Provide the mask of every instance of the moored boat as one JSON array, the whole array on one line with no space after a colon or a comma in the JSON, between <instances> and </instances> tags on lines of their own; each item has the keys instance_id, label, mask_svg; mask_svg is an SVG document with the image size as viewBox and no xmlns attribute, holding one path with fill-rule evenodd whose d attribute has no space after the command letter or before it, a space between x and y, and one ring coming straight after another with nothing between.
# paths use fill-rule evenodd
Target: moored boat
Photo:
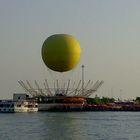
<instances>
[{"instance_id":1,"label":"moored boat","mask_svg":"<svg viewBox=\"0 0 140 140\"><path fill-rule=\"evenodd\" d=\"M82 110L83 108L83 106L86 101L87 100L83 97L72 97L68 96L70 97L66 96L54 96L50 97L42 97L41 99L41 96L38 100L38 111L54 111L52 110L57 111L67 111Z\"/></svg>"},{"instance_id":2,"label":"moored boat","mask_svg":"<svg viewBox=\"0 0 140 140\"><path fill-rule=\"evenodd\" d=\"M0 100L0 113L14 113L14 104L13 100Z\"/></svg>"},{"instance_id":3,"label":"moored boat","mask_svg":"<svg viewBox=\"0 0 140 140\"><path fill-rule=\"evenodd\" d=\"M21 100L16 102L15 101L14 108L14 112L37 112L38 110L38 105L36 101L32 100Z\"/></svg>"}]
</instances>

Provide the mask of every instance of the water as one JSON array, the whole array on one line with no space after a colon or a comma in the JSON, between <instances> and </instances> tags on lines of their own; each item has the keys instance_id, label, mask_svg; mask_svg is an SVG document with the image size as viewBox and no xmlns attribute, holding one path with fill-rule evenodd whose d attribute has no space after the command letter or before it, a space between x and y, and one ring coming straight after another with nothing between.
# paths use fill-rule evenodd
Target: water
<instances>
[{"instance_id":1,"label":"water","mask_svg":"<svg viewBox=\"0 0 140 140\"><path fill-rule=\"evenodd\" d=\"M55 140L140 140L140 112L56 112L58 113L50 112L39 112L35 113L18 113L0 114L0 140Z\"/></svg>"}]
</instances>

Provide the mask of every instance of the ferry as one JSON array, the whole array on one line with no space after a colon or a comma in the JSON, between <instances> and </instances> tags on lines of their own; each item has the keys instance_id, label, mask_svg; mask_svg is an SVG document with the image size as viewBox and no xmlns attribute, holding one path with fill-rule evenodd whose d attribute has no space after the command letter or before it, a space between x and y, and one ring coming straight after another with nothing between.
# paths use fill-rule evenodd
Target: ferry
<instances>
[{"instance_id":1,"label":"ferry","mask_svg":"<svg viewBox=\"0 0 140 140\"><path fill-rule=\"evenodd\" d=\"M38 110L41 111L69 111L82 110L84 105L86 101L87 100L83 97L76 97L60 96L53 96L51 97L39 97L38 100Z\"/></svg>"},{"instance_id":2,"label":"ferry","mask_svg":"<svg viewBox=\"0 0 140 140\"><path fill-rule=\"evenodd\" d=\"M14 108L14 112L37 112L38 110L38 105L36 101L32 100L21 100L16 102L15 101Z\"/></svg>"},{"instance_id":3,"label":"ferry","mask_svg":"<svg viewBox=\"0 0 140 140\"><path fill-rule=\"evenodd\" d=\"M18 101L8 100L0 100L0 113L12 113L16 112L14 113L19 112L37 112L38 110L38 105L36 101L32 100L22 100Z\"/></svg>"},{"instance_id":4,"label":"ferry","mask_svg":"<svg viewBox=\"0 0 140 140\"><path fill-rule=\"evenodd\" d=\"M14 101L12 100L0 100L0 113L14 113Z\"/></svg>"}]
</instances>

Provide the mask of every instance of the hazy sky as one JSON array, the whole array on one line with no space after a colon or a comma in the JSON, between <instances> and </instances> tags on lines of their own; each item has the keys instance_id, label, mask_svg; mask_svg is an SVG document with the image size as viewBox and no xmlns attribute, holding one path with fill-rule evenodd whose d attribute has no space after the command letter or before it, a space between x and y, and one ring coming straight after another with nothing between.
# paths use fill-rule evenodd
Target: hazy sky
<instances>
[{"instance_id":1,"label":"hazy sky","mask_svg":"<svg viewBox=\"0 0 140 140\"><path fill-rule=\"evenodd\" d=\"M85 64L85 79L86 81L90 79L94 81L99 80L104 80L104 83L97 93L100 96L106 96L118 98L135 98L136 96L140 96L140 0L11 0L0 0L0 98L11 98L14 92L25 92L18 84L18 80L28 80L32 83L36 80L39 82L40 86L45 78L52 80L54 75L53 72L49 73L43 63L41 56L41 48L44 41L50 35L58 33L64 33L73 35L78 39L81 45L82 51L81 61L75 70L69 73L69 74L75 81L78 73L80 78L81 69L81 65ZM64 77L62 73L60 77Z\"/></svg>"}]
</instances>

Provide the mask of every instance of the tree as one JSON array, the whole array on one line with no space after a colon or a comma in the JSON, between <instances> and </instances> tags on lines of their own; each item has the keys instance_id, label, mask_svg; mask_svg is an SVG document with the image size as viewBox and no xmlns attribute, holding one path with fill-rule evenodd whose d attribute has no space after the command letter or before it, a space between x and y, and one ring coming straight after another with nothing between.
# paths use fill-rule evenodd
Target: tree
<instances>
[{"instance_id":1,"label":"tree","mask_svg":"<svg viewBox=\"0 0 140 140\"><path fill-rule=\"evenodd\" d=\"M136 97L136 101L139 102L140 102L140 97Z\"/></svg>"}]
</instances>

